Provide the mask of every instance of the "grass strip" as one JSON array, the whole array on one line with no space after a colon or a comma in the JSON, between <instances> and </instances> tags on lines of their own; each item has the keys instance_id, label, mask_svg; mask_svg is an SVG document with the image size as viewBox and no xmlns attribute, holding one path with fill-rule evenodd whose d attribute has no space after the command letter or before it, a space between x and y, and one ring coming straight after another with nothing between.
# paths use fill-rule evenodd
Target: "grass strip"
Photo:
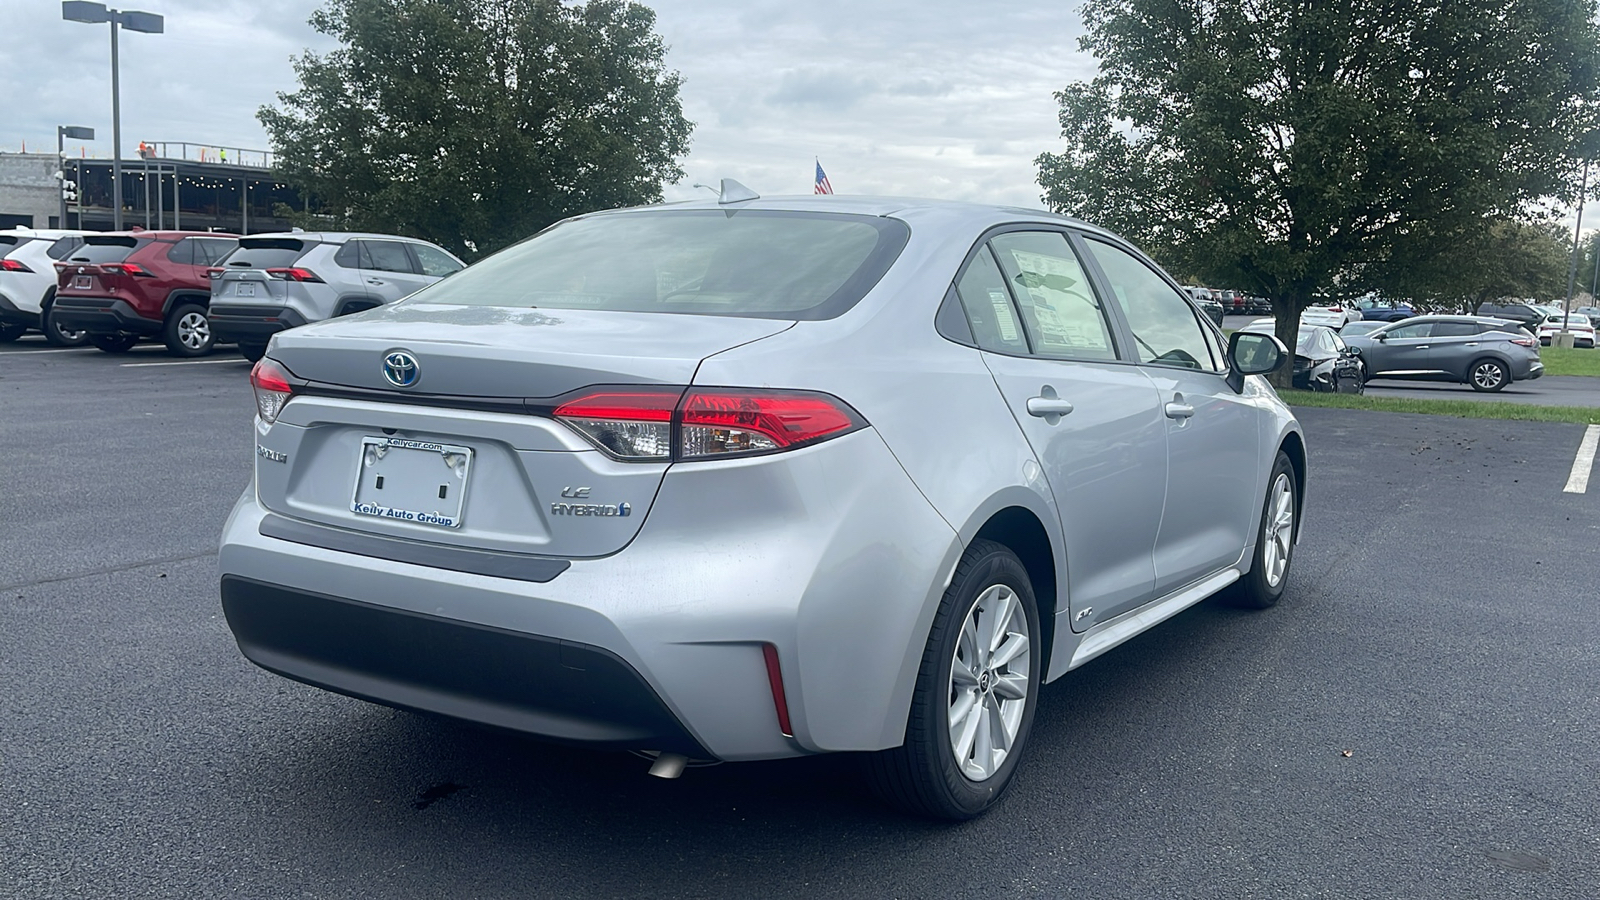
<instances>
[{"instance_id":1,"label":"grass strip","mask_svg":"<svg viewBox=\"0 0 1600 900\"><path fill-rule=\"evenodd\" d=\"M1545 375L1568 375L1600 377L1600 350L1585 348L1561 348L1553 347L1541 347L1540 358L1545 366Z\"/></svg>"},{"instance_id":2,"label":"grass strip","mask_svg":"<svg viewBox=\"0 0 1600 900\"><path fill-rule=\"evenodd\" d=\"M1584 424L1600 424L1600 408L1530 405L1493 401L1441 400L1309 392L1301 390L1282 390L1279 395L1291 406L1356 409L1476 418Z\"/></svg>"}]
</instances>

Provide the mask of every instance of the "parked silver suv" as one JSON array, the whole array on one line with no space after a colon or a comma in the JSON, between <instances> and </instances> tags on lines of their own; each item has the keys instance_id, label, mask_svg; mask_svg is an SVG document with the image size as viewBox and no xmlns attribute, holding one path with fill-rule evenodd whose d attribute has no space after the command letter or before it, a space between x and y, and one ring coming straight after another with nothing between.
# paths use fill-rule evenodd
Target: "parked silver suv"
<instances>
[{"instance_id":1,"label":"parked silver suv","mask_svg":"<svg viewBox=\"0 0 1600 900\"><path fill-rule=\"evenodd\" d=\"M295 232L249 236L240 240L239 247L212 271L212 296L208 317L216 342L236 342L243 356L253 361L261 358L272 335L282 330L380 306L402 298L463 268L463 262L434 244L397 236L359 233Z\"/></svg>"},{"instance_id":2,"label":"parked silver suv","mask_svg":"<svg viewBox=\"0 0 1600 900\"><path fill-rule=\"evenodd\" d=\"M1273 606L1287 587L1308 461L1297 420L1262 377L1289 358L1273 335L1236 333L1226 342L1177 284L1126 242L1092 225L1047 213L953 203L833 196L762 199L724 188L729 200L592 214L559 224L395 305L282 333L255 367L255 476L226 523L219 556L222 605L242 653L264 668L335 692L591 746L656 752L654 773L674 777L689 760L752 760L831 752L869 752L871 781L888 800L930 816L967 819L995 803L1021 760L1042 686L1224 588L1245 606Z\"/></svg>"}]
</instances>

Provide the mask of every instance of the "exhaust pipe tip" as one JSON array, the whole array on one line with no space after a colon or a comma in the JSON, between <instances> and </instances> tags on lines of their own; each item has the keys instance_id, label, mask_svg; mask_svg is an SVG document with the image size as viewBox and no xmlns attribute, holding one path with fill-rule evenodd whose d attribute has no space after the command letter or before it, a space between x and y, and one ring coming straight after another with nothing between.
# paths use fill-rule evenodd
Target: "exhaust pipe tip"
<instances>
[{"instance_id":1,"label":"exhaust pipe tip","mask_svg":"<svg viewBox=\"0 0 1600 900\"><path fill-rule=\"evenodd\" d=\"M676 779L682 774L688 762L688 758L682 754L663 752L654 761L648 771L649 775L665 779Z\"/></svg>"}]
</instances>

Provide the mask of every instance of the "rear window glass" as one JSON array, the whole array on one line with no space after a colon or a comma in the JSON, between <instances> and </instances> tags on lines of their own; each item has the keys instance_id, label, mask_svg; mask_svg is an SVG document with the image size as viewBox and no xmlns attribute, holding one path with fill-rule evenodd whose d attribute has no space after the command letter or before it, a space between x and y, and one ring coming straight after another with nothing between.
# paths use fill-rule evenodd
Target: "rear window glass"
<instances>
[{"instance_id":1,"label":"rear window glass","mask_svg":"<svg viewBox=\"0 0 1600 900\"><path fill-rule=\"evenodd\" d=\"M57 239L46 251L47 255L52 259L59 260L84 243L84 238L80 236L70 236Z\"/></svg>"},{"instance_id":2,"label":"rear window glass","mask_svg":"<svg viewBox=\"0 0 1600 900\"><path fill-rule=\"evenodd\" d=\"M283 268L291 266L302 256L308 247L308 242L297 239L283 238L245 238L240 241L237 249L225 257L224 264L229 267L252 268Z\"/></svg>"},{"instance_id":3,"label":"rear window glass","mask_svg":"<svg viewBox=\"0 0 1600 900\"><path fill-rule=\"evenodd\" d=\"M111 236L91 236L86 239L84 244L71 252L70 261L75 262L99 263L120 262L124 260L140 245L140 241L134 237Z\"/></svg>"},{"instance_id":4,"label":"rear window glass","mask_svg":"<svg viewBox=\"0 0 1600 900\"><path fill-rule=\"evenodd\" d=\"M0 235L0 254L4 254L5 250L19 243L20 238L16 235Z\"/></svg>"},{"instance_id":5,"label":"rear window glass","mask_svg":"<svg viewBox=\"0 0 1600 900\"><path fill-rule=\"evenodd\" d=\"M565 223L476 264L414 295L414 302L493 306L679 313L793 319L824 319L839 315L857 302L885 273L909 238L909 228L897 220L869 216L760 210L669 210L601 216Z\"/></svg>"}]
</instances>

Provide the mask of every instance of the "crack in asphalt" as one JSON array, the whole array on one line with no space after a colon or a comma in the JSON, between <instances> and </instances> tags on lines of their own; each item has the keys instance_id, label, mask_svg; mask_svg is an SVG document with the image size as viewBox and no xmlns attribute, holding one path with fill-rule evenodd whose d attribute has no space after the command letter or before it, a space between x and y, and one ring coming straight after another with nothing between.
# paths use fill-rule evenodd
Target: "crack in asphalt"
<instances>
[{"instance_id":1,"label":"crack in asphalt","mask_svg":"<svg viewBox=\"0 0 1600 900\"><path fill-rule=\"evenodd\" d=\"M69 574L46 577L24 582L13 583L0 585L0 592L9 591L42 585L64 582L100 575L117 573L166 564L184 562L217 556L217 550L200 553L163 557L125 564L104 566Z\"/></svg>"}]
</instances>

